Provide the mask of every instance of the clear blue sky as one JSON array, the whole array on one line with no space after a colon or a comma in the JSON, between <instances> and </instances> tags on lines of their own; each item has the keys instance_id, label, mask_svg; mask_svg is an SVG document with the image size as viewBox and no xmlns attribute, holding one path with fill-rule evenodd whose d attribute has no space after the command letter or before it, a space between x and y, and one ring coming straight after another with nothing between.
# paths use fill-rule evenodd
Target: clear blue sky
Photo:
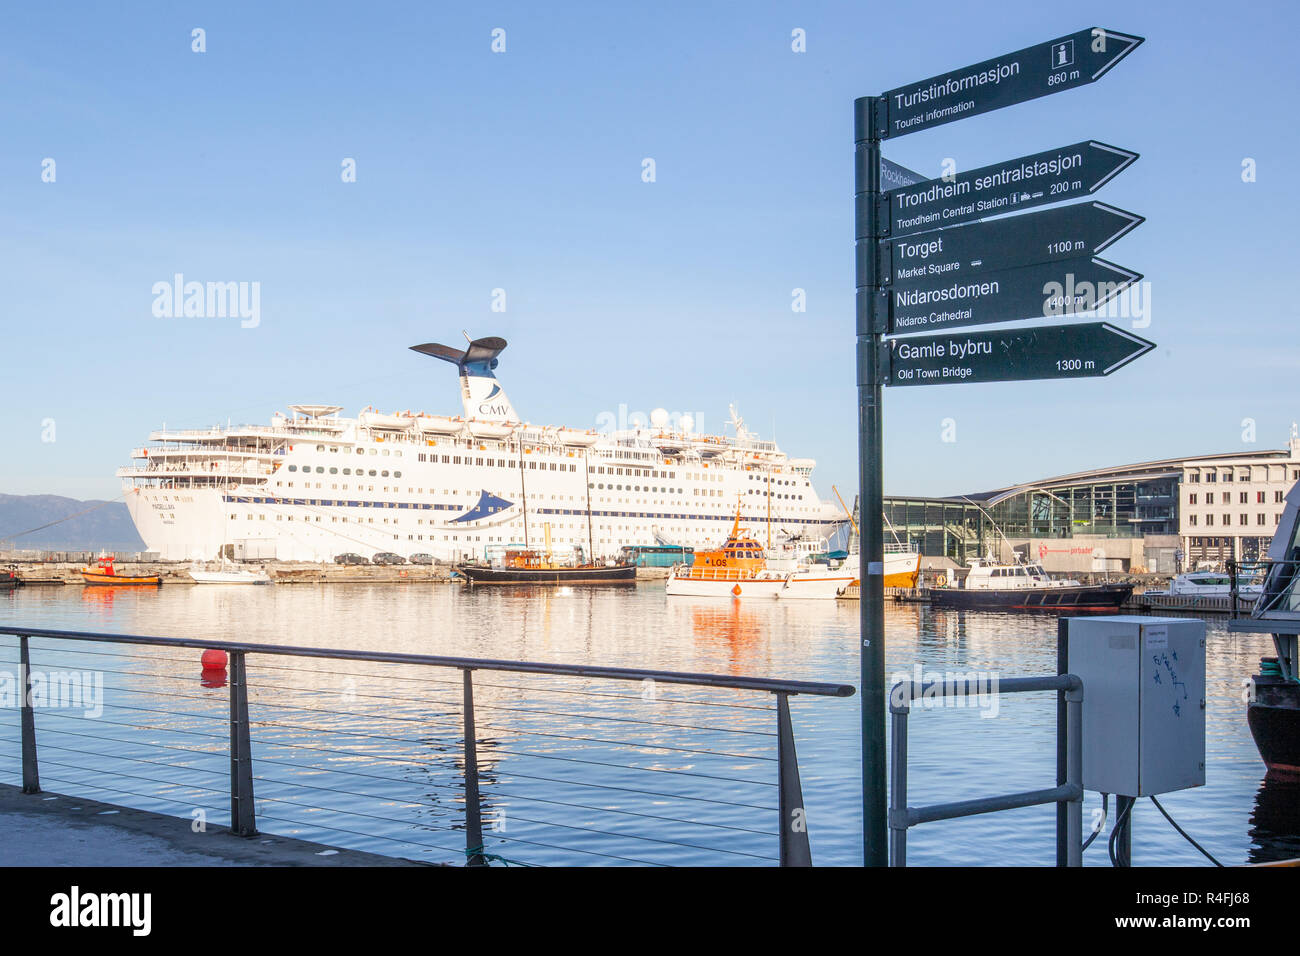
<instances>
[{"instance_id":1,"label":"clear blue sky","mask_svg":"<svg viewBox=\"0 0 1300 956\"><path fill-rule=\"evenodd\" d=\"M1143 158L1096 196L1149 219L1105 255L1151 281L1154 352L1106 380L898 389L886 393L886 489L893 494L955 494L1079 469L1164 456L1279 446L1300 410L1294 276L1300 208L1294 43L1300 21L1294 4L1034 2L950 5L846 4L364 4L156 3L11 6L1 35L0 264L3 315L0 492L116 497L115 470L154 427L264 421L292 401L458 412L452 369L406 350L418 341L458 342L462 330L510 339L499 373L521 415L532 421L594 426L601 411L665 407L719 428L733 400L752 427L819 463L819 490L856 488L852 100L1092 25L1143 35L1148 42L1095 85L885 143L885 156L933 176L947 156L965 169L1090 138L1139 151ZM152 286L180 271L188 280L261 282L261 325L245 330L233 319L154 318ZM1259 444L1243 446L1240 421L1257 420ZM792 288L807 289L807 313L790 311ZM358 182L340 182L343 158L356 158ZM1258 182L1241 182L1242 158L1257 160ZM207 53L191 53L192 28L206 29ZM641 182L642 158L655 158L658 182ZM492 289L506 289L508 312L490 311ZM806 30L807 53L790 51L793 28ZM495 27L506 29L507 53L490 52ZM942 419L956 419L957 442L941 442ZM56 160L57 182L40 181L44 158ZM43 420L54 419L57 441L42 442Z\"/></svg>"}]
</instances>

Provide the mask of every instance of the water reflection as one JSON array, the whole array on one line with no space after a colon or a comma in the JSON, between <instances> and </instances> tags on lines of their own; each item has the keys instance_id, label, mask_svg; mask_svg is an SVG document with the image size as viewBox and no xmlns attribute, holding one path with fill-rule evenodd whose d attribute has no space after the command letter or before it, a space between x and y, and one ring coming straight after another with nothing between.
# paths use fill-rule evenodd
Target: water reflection
<instances>
[{"instance_id":1,"label":"water reflection","mask_svg":"<svg viewBox=\"0 0 1300 956\"><path fill-rule=\"evenodd\" d=\"M1300 858L1300 780L1268 773L1261 783L1255 798L1255 805L1250 817L1249 836L1252 842L1248 856L1249 862L1259 863Z\"/></svg>"},{"instance_id":2,"label":"water reflection","mask_svg":"<svg viewBox=\"0 0 1300 956\"><path fill-rule=\"evenodd\" d=\"M0 621L29 625L279 644L746 675L858 683L857 603L668 600L660 584L623 589L463 588L415 582L402 585L289 585L259 588L164 587L160 589L24 588L0 600ZM706 801L721 794L759 806L768 804L770 710L720 706L703 714L672 702L671 691L647 701L637 683L602 686L479 671L474 680L486 812L508 818L507 834L537 843L504 855L557 860L543 844L601 849L614 837L557 828L559 821L586 827L579 806L630 808L631 794L669 789L692 803L691 820L720 821L726 817ZM460 827L460 674L252 655L248 662L258 757L282 761L257 768L272 781L258 787L267 814L310 834L308 826L331 818L278 800L332 807L339 827L412 842L411 855L457 842L442 829ZM1179 822L1202 816L1193 834L1225 862L1297 854L1294 786L1258 785L1259 760L1245 723L1240 683L1271 645L1267 638L1229 634L1215 624L1207 648L1209 785L1180 796ZM911 801L920 804L1052 785L1054 778L1054 707L1048 694L1006 700L995 720L973 712L917 712L911 723ZM1053 672L1056 659L1056 617L943 610L893 602L886 606L887 672L990 670L1007 677ZM857 863L860 789L858 763L859 701L795 698L791 707L816 862ZM117 663L74 646L59 654L35 642L44 666L104 668L112 702L155 707L143 693L160 687L207 695L211 702L180 701L203 716L150 734L148 742L204 751L166 757L210 769L217 789L225 772L225 693L220 684L198 691L199 654L173 651ZM916 866L952 862L1045 864L1052 856L1054 813L1039 808L916 828L909 840L909 858ZM750 852L741 837L715 844L682 831L697 824L654 820L663 811L651 803L639 808L652 816L590 827ZM1200 859L1170 828L1153 825L1142 829L1144 861L1198 864ZM619 856L687 863L746 861L680 847L668 851L623 843ZM624 791L599 792L586 785L597 776ZM91 733L126 737L127 728L107 724ZM179 785L197 782L185 765L172 774ZM679 748L710 750L734 756L699 757ZM635 740L634 751L595 740ZM314 838L341 843L346 837L321 831ZM344 811L374 815L340 823ZM553 802L527 804L519 794Z\"/></svg>"}]
</instances>

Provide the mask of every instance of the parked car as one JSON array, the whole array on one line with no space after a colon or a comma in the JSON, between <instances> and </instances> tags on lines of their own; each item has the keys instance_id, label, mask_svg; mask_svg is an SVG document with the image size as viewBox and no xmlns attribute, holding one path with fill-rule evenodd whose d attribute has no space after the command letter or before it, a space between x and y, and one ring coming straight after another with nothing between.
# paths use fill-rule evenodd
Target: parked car
<instances>
[{"instance_id":1,"label":"parked car","mask_svg":"<svg viewBox=\"0 0 1300 956\"><path fill-rule=\"evenodd\" d=\"M396 565L406 563L406 559L399 555L391 552L379 552L372 557L371 562L376 565Z\"/></svg>"},{"instance_id":2,"label":"parked car","mask_svg":"<svg viewBox=\"0 0 1300 956\"><path fill-rule=\"evenodd\" d=\"M334 563L342 565L364 565L368 563L364 557L354 553L342 553L334 557Z\"/></svg>"},{"instance_id":3,"label":"parked car","mask_svg":"<svg viewBox=\"0 0 1300 956\"><path fill-rule=\"evenodd\" d=\"M437 562L433 555L425 553L417 553L412 555L407 559L411 564L424 565L432 565Z\"/></svg>"}]
</instances>

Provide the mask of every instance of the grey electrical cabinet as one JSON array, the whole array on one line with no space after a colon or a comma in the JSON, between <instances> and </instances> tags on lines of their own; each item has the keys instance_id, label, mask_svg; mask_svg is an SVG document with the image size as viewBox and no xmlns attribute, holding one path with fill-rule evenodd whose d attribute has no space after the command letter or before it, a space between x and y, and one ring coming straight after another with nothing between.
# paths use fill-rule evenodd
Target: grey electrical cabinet
<instances>
[{"instance_id":1,"label":"grey electrical cabinet","mask_svg":"<svg viewBox=\"0 0 1300 956\"><path fill-rule=\"evenodd\" d=\"M1072 618L1065 621L1063 666L1067 672L1079 675L1083 684L1082 722L1083 788L1135 798L1205 785L1205 624L1200 619L1111 616L1093 618Z\"/></svg>"}]
</instances>

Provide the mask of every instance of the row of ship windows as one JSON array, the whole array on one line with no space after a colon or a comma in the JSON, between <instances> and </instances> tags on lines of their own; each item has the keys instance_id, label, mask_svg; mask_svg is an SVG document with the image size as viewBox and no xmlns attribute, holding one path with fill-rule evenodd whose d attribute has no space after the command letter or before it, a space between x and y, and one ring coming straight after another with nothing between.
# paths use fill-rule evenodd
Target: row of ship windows
<instances>
[{"instance_id":1,"label":"row of ship windows","mask_svg":"<svg viewBox=\"0 0 1300 956\"><path fill-rule=\"evenodd\" d=\"M420 462L450 464L516 468L519 463L513 459L499 459L468 456L427 454L422 453L417 456ZM527 463L530 470L543 470L577 472L576 464L566 463L549 463L532 460Z\"/></svg>"},{"instance_id":2,"label":"row of ship windows","mask_svg":"<svg viewBox=\"0 0 1300 956\"><path fill-rule=\"evenodd\" d=\"M377 455L398 457L402 457L402 451L398 450L381 449L369 448L368 453L371 455ZM316 447L316 452L321 452L340 453L340 448L336 446L327 446L319 443ZM367 454L367 449L360 447L356 447L356 454L362 455Z\"/></svg>"},{"instance_id":3,"label":"row of ship windows","mask_svg":"<svg viewBox=\"0 0 1300 956\"><path fill-rule=\"evenodd\" d=\"M322 474L327 473L327 469L322 466L315 466L315 473ZM294 464L289 464L287 471L296 473L300 467ZM303 465L301 469L304 474L312 472L312 466ZM338 474L340 469L336 467L328 467L328 474ZM342 471L342 475L353 475L353 469L344 467ZM367 474L366 470L358 468L356 472L357 477ZM378 475L382 477L389 477L389 471L383 469ZM399 479L402 475L402 471L393 471L392 476ZM370 477L376 477L376 469L371 469L367 472Z\"/></svg>"},{"instance_id":4,"label":"row of ship windows","mask_svg":"<svg viewBox=\"0 0 1300 956\"><path fill-rule=\"evenodd\" d=\"M1273 499L1274 503L1284 503L1284 492L1280 490L1275 490ZM1206 492L1204 504L1211 505L1215 503L1215 492ZM1267 492L1263 491L1256 491L1256 503L1265 503ZM1239 492L1239 504L1248 504L1249 492ZM1189 493L1189 505L1198 505L1198 493ZM1231 492L1223 492L1223 505L1231 502Z\"/></svg>"},{"instance_id":5,"label":"row of ship windows","mask_svg":"<svg viewBox=\"0 0 1300 956\"><path fill-rule=\"evenodd\" d=\"M1204 517L1204 525L1209 526L1215 525L1215 515L1207 513ZM1232 523L1232 516L1229 512L1222 515L1222 524L1229 527ZM1198 515L1192 514L1187 516L1189 526L1198 526ZM1241 513L1238 524L1244 526L1249 524L1249 514ZM1266 515L1262 513L1257 513L1256 525L1266 525ZM1274 525L1280 525L1281 513L1274 515Z\"/></svg>"},{"instance_id":6,"label":"row of ship windows","mask_svg":"<svg viewBox=\"0 0 1300 956\"><path fill-rule=\"evenodd\" d=\"M658 486L608 485L601 483L592 484L592 490L610 490L644 492L659 494L685 494L682 488L671 489ZM726 493L721 489L693 489L693 496L723 497ZM803 496L790 493L779 493L771 497L786 500L803 500ZM374 486L357 485L357 490L375 491ZM415 489L407 488L408 493L424 494L424 488ZM759 489L749 489L748 493L762 495L763 491ZM443 494L458 494L458 490L444 490ZM276 481L277 487L285 487L286 482ZM393 477L400 478L402 472L394 472ZM294 488L294 482L289 481L287 487ZM391 489L385 485L382 490L386 493ZM350 469L342 469L345 475L350 473ZM342 490L349 490L349 486L344 484ZM389 473L383 470L382 476L387 477ZM436 490L431 488L428 493L435 494ZM472 490L467 490L467 495L475 494ZM330 473L335 473L337 469L330 468ZM337 491L339 486L335 485L330 486ZM304 487L311 487L310 483L304 483ZM401 490L393 486L392 492ZM538 495L528 495L532 499ZM290 466L290 471L294 470L294 466ZM361 469L356 474L361 475ZM371 470L370 475L376 474ZM316 487L321 487L319 482Z\"/></svg>"}]
</instances>

